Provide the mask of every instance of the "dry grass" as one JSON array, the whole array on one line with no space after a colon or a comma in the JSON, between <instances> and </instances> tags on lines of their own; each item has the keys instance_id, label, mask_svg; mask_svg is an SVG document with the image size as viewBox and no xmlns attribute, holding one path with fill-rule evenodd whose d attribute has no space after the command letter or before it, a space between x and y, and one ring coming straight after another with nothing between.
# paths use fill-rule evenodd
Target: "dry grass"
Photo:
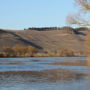
<instances>
[{"instance_id":1,"label":"dry grass","mask_svg":"<svg viewBox=\"0 0 90 90\"><path fill-rule=\"evenodd\" d=\"M88 66L90 66L90 32L87 37L86 44L88 54L87 55L88 57L87 62ZM89 68L89 69L90 69L90 68Z\"/></svg>"},{"instance_id":2,"label":"dry grass","mask_svg":"<svg viewBox=\"0 0 90 90\"><path fill-rule=\"evenodd\" d=\"M0 54L0 56L5 57L29 57L33 56L33 54L37 52L37 49L35 47L22 45L15 45L17 46L9 47L4 48L3 52Z\"/></svg>"},{"instance_id":3,"label":"dry grass","mask_svg":"<svg viewBox=\"0 0 90 90\"><path fill-rule=\"evenodd\" d=\"M74 51L66 49L61 49L57 51L44 50L44 52L40 53L39 52L33 55L36 57L60 57L58 56L63 57L67 57L65 56L69 57L72 56L76 56L74 52ZM77 56L78 56L78 55L77 54Z\"/></svg>"},{"instance_id":4,"label":"dry grass","mask_svg":"<svg viewBox=\"0 0 90 90\"><path fill-rule=\"evenodd\" d=\"M1 49L2 51L2 47L7 47L7 46L9 47L17 44L26 45L30 45L35 46L35 45L39 47L41 50L41 48L51 50L55 50L55 51L59 49L67 48L70 49L70 48L75 49L73 50L79 52L83 51L84 53L84 46L83 44L85 40L85 37L84 39L86 32L87 34L88 30L82 31L79 32L78 30L76 34L75 31L73 29L69 30L67 29L69 28L62 28L59 30L53 30L55 29L51 30L42 31L30 30L21 30L21 31L19 30L15 31L17 30L12 31L8 30L6 31L5 29L3 33L1 33L4 30L0 31L0 51Z\"/></svg>"},{"instance_id":5,"label":"dry grass","mask_svg":"<svg viewBox=\"0 0 90 90\"><path fill-rule=\"evenodd\" d=\"M60 57L70 56L68 57L72 56L75 56L74 52L73 52L69 50L60 50L60 52L56 51L55 53L54 51L42 52L40 53L37 49L31 46L25 46L17 45L13 47L8 47L4 48L3 52L0 54L0 57L55 57L55 56L57 57L62 56Z\"/></svg>"},{"instance_id":6,"label":"dry grass","mask_svg":"<svg viewBox=\"0 0 90 90\"><path fill-rule=\"evenodd\" d=\"M8 47L4 48L2 53L0 53L0 57L67 57L78 56L82 55L80 53L76 53L74 50L70 49L60 49L56 51L44 50L42 51L44 52L39 52L38 49L32 46L18 45L14 45L16 46Z\"/></svg>"}]
</instances>

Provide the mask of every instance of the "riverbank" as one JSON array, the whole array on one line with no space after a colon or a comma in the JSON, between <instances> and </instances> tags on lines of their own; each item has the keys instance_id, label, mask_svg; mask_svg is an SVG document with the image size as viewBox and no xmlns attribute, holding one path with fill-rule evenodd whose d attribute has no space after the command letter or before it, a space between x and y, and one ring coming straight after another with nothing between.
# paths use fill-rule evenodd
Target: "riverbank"
<instances>
[{"instance_id":1,"label":"riverbank","mask_svg":"<svg viewBox=\"0 0 90 90\"><path fill-rule=\"evenodd\" d=\"M61 53L63 54L57 53L39 53L31 54L17 55L12 54L8 55L1 53L0 56L2 58L6 58L15 57L19 57L17 58L21 57L19 58L28 57L86 57L88 55L84 55L78 54L79 55L76 54L72 54L74 55L70 54L65 54Z\"/></svg>"}]
</instances>

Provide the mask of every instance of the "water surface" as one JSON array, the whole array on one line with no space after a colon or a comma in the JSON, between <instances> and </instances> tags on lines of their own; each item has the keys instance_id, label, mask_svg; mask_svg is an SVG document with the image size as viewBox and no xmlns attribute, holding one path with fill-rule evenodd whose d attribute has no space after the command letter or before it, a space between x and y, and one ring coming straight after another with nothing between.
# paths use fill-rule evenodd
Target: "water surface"
<instances>
[{"instance_id":1,"label":"water surface","mask_svg":"<svg viewBox=\"0 0 90 90\"><path fill-rule=\"evenodd\" d=\"M0 58L0 90L89 90L89 83L90 83L88 79L89 77L88 68L86 62L86 57L33 57L31 58Z\"/></svg>"}]
</instances>

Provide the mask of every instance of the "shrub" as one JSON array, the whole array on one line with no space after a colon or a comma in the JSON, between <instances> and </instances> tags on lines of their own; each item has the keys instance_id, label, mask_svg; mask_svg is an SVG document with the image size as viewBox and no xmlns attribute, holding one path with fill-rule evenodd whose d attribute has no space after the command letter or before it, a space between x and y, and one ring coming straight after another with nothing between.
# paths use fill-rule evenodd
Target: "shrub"
<instances>
[{"instance_id":1,"label":"shrub","mask_svg":"<svg viewBox=\"0 0 90 90\"><path fill-rule=\"evenodd\" d=\"M62 49L58 51L57 50L57 54L58 54L63 57L64 56L75 56L74 52L75 51L66 49Z\"/></svg>"},{"instance_id":2,"label":"shrub","mask_svg":"<svg viewBox=\"0 0 90 90\"><path fill-rule=\"evenodd\" d=\"M37 52L37 49L35 47L31 46L19 45L15 45L17 46L9 47L4 48L3 52L3 56L8 57L12 56L16 57L20 57L33 56L33 54Z\"/></svg>"}]
</instances>

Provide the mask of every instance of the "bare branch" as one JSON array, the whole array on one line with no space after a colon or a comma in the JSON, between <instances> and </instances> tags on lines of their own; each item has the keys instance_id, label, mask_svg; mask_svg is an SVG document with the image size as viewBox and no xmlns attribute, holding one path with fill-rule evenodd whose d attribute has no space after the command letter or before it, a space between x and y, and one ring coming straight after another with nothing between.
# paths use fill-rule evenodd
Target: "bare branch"
<instances>
[{"instance_id":1,"label":"bare branch","mask_svg":"<svg viewBox=\"0 0 90 90\"><path fill-rule=\"evenodd\" d=\"M70 24L83 26L90 26L90 23L84 19L82 18L78 15L68 15L67 18L67 23Z\"/></svg>"},{"instance_id":2,"label":"bare branch","mask_svg":"<svg viewBox=\"0 0 90 90\"><path fill-rule=\"evenodd\" d=\"M90 0L75 0L76 3L78 3L76 4L80 6L81 10L88 11L90 11Z\"/></svg>"},{"instance_id":3,"label":"bare branch","mask_svg":"<svg viewBox=\"0 0 90 90\"><path fill-rule=\"evenodd\" d=\"M82 26L90 26L89 16L88 16L90 12L90 0L75 0L75 3L79 6L79 10L78 13L77 13L73 15L68 15L66 19L67 19L67 23L70 24L72 24ZM83 9L84 12L82 12ZM86 12L87 12L87 13L86 14Z\"/></svg>"}]
</instances>

